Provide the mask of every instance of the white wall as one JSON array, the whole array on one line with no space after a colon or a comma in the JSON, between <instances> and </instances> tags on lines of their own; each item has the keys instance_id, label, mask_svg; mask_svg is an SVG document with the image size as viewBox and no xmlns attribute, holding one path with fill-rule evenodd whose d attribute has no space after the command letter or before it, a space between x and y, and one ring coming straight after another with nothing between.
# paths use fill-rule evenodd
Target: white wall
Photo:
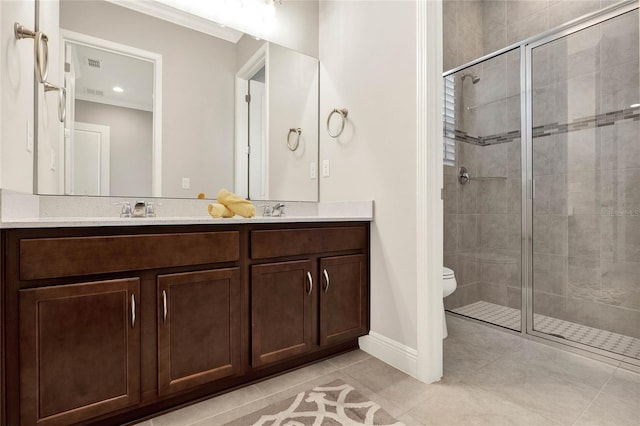
<instances>
[{"instance_id":1,"label":"white wall","mask_svg":"<svg viewBox=\"0 0 640 426\"><path fill-rule=\"evenodd\" d=\"M416 165L416 3L412 1L321 1L320 6L320 55L321 71L320 120L320 160L331 160L331 177L321 178L320 197L321 202L375 199L375 219L371 232L371 331L415 350L417 345L416 310ZM324 123L332 108L349 108L348 126L341 138L333 139L328 136Z\"/></svg>"},{"instance_id":2,"label":"white wall","mask_svg":"<svg viewBox=\"0 0 640 426\"><path fill-rule=\"evenodd\" d=\"M310 164L317 161L318 141L318 63L316 59L277 45L270 43L268 53L269 127L269 199L281 200L315 201L317 197L317 179L311 179L309 174ZM302 132L298 148L294 151L289 150L287 143L288 131L292 128L300 128ZM291 135L292 143L297 136Z\"/></svg>"},{"instance_id":3,"label":"white wall","mask_svg":"<svg viewBox=\"0 0 640 426\"><path fill-rule=\"evenodd\" d=\"M76 100L76 121L87 123L105 125L110 127L110 196L127 196L134 197L143 194L151 194L152 180L152 162L149 154L152 150L153 118L152 112L91 102Z\"/></svg>"},{"instance_id":4,"label":"white wall","mask_svg":"<svg viewBox=\"0 0 640 426\"><path fill-rule=\"evenodd\" d=\"M319 57L319 0L291 0L287 1L283 1L281 5L277 7L276 18L276 23L272 33L266 38L270 41L314 57Z\"/></svg>"},{"instance_id":5,"label":"white wall","mask_svg":"<svg viewBox=\"0 0 640 426\"><path fill-rule=\"evenodd\" d=\"M31 0L22 1L0 1L2 20L0 38L2 57L0 62L2 83L1 102L2 126L0 130L2 145L2 153L0 171L2 188L31 193L33 189L33 153L27 152L26 146L27 124L33 125L33 103L34 68L33 39L16 40L14 36L14 22L19 22L30 29L34 30L35 3Z\"/></svg>"}]
</instances>

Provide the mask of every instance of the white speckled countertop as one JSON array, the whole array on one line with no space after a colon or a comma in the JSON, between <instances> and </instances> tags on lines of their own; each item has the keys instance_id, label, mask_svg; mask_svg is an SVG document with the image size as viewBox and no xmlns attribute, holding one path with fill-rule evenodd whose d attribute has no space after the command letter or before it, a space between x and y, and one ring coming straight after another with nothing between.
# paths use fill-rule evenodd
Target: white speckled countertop
<instances>
[{"instance_id":1,"label":"white speckled countertop","mask_svg":"<svg viewBox=\"0 0 640 426\"><path fill-rule=\"evenodd\" d=\"M213 200L150 199L154 203L157 216L153 218L119 218L120 206L113 203L129 200L134 205L135 200L121 197L95 197L41 196L0 190L0 228L6 229L15 228L93 227L120 226L187 225L222 225L252 223L296 223L350 221L373 221L373 201L325 203L299 202L286 202L286 215L281 217L266 217L260 216L262 209L257 208L258 216L248 219L237 216L233 218L211 218L207 212L207 204ZM276 200L268 202L273 205Z\"/></svg>"}]
</instances>

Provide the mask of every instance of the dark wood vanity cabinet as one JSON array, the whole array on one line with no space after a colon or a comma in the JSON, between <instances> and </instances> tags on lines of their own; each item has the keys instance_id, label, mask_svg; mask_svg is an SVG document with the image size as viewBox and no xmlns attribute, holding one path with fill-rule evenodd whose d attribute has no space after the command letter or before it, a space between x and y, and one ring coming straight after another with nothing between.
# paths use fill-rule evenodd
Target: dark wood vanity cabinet
<instances>
[{"instance_id":1,"label":"dark wood vanity cabinet","mask_svg":"<svg viewBox=\"0 0 640 426\"><path fill-rule=\"evenodd\" d=\"M67 425L137 404L140 399L140 335L139 308L136 304L140 299L138 278L132 278L19 290L20 334L19 360L20 364L20 424Z\"/></svg>"},{"instance_id":2,"label":"dark wood vanity cabinet","mask_svg":"<svg viewBox=\"0 0 640 426\"><path fill-rule=\"evenodd\" d=\"M252 365L256 367L286 359L310 351L312 346L312 329L313 283L311 275L312 262L308 260L292 261L251 266Z\"/></svg>"},{"instance_id":3,"label":"dark wood vanity cabinet","mask_svg":"<svg viewBox=\"0 0 640 426\"><path fill-rule=\"evenodd\" d=\"M258 230L251 232L251 254L254 262L270 262L253 265L251 277L252 343L252 367L258 367L321 348L352 340L367 333L369 325L368 228L363 226L345 226L338 227ZM286 260L292 257L303 258L299 260Z\"/></svg>"},{"instance_id":4,"label":"dark wood vanity cabinet","mask_svg":"<svg viewBox=\"0 0 640 426\"><path fill-rule=\"evenodd\" d=\"M163 275L157 277L159 315L157 332L158 350L158 393L162 396L237 374L241 369L241 297L240 270L236 267L231 268Z\"/></svg>"},{"instance_id":5,"label":"dark wood vanity cabinet","mask_svg":"<svg viewBox=\"0 0 640 426\"><path fill-rule=\"evenodd\" d=\"M212 395L357 347L357 338L368 332L368 272L369 222L324 224L270 224L162 226L2 230L2 286L0 310L4 315L0 324L3 345L0 424L31 425L112 424L129 422L205 396Z\"/></svg>"},{"instance_id":6,"label":"dark wood vanity cabinet","mask_svg":"<svg viewBox=\"0 0 640 426\"><path fill-rule=\"evenodd\" d=\"M320 262L320 275L321 285L318 290L320 294L320 345L325 346L355 338L366 334L368 330L368 303L369 299L368 288L368 269L367 256L363 254L322 258Z\"/></svg>"}]
</instances>

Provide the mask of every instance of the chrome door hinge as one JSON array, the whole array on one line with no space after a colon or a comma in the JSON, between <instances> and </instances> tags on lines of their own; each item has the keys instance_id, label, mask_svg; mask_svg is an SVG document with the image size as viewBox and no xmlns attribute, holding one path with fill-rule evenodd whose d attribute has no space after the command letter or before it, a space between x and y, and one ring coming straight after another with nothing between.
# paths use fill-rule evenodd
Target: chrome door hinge
<instances>
[{"instance_id":1,"label":"chrome door hinge","mask_svg":"<svg viewBox=\"0 0 640 426\"><path fill-rule=\"evenodd\" d=\"M248 103L252 102L251 101L251 95L249 94L248 93L245 97L245 101Z\"/></svg>"}]
</instances>

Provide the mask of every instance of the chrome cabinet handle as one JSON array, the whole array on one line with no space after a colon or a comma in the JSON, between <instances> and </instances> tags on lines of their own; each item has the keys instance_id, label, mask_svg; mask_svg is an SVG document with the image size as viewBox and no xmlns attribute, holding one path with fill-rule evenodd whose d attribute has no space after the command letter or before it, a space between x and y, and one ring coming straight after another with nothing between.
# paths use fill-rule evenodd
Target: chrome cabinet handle
<instances>
[{"instance_id":1,"label":"chrome cabinet handle","mask_svg":"<svg viewBox=\"0 0 640 426\"><path fill-rule=\"evenodd\" d=\"M163 322L166 322L167 314L167 298L166 291L164 290L162 291L163 299Z\"/></svg>"},{"instance_id":2,"label":"chrome cabinet handle","mask_svg":"<svg viewBox=\"0 0 640 426\"><path fill-rule=\"evenodd\" d=\"M326 269L323 269L323 273L326 281L326 286L324 289L325 293L327 292L329 287L330 283L329 275Z\"/></svg>"},{"instance_id":3,"label":"chrome cabinet handle","mask_svg":"<svg viewBox=\"0 0 640 426\"><path fill-rule=\"evenodd\" d=\"M131 296L131 327L134 328L136 319L136 307L135 296L133 293Z\"/></svg>"},{"instance_id":4,"label":"chrome cabinet handle","mask_svg":"<svg viewBox=\"0 0 640 426\"><path fill-rule=\"evenodd\" d=\"M308 295L311 295L313 288L313 282L312 277L310 272L307 272L307 278L310 285L309 288Z\"/></svg>"}]
</instances>

